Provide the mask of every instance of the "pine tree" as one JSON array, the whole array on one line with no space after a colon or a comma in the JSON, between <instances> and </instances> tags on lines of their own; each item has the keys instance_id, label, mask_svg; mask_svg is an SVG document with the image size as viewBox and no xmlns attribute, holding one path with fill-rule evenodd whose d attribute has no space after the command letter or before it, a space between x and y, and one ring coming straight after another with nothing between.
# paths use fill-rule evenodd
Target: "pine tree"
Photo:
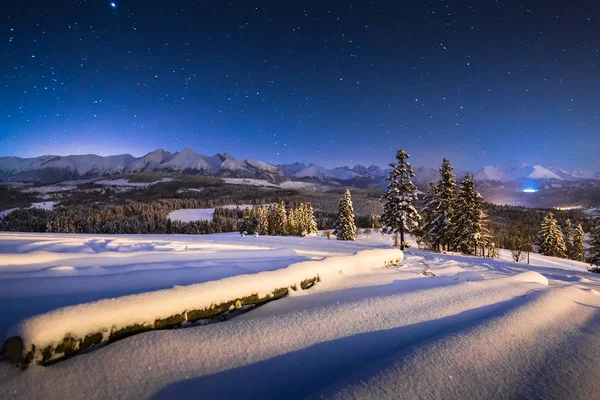
<instances>
[{"instance_id":1,"label":"pine tree","mask_svg":"<svg viewBox=\"0 0 600 400\"><path fill-rule=\"evenodd\" d=\"M453 222L456 192L456 183L453 173L453 168L448 160L444 158L440 170L441 180L435 184L434 190L430 184L430 190L425 200L427 217L424 229L424 239L433 246L435 250L443 249L450 250L453 243L453 234L454 226Z\"/></svg>"},{"instance_id":2,"label":"pine tree","mask_svg":"<svg viewBox=\"0 0 600 400\"><path fill-rule=\"evenodd\" d=\"M251 212L250 207L246 206L243 211L242 223L240 224L239 229L239 233L243 235L247 234L251 234Z\"/></svg>"},{"instance_id":3,"label":"pine tree","mask_svg":"<svg viewBox=\"0 0 600 400\"><path fill-rule=\"evenodd\" d=\"M301 232L299 226L298 221L298 209L294 208L290 208L288 215L287 221L288 223L288 228L287 230L290 235L300 235Z\"/></svg>"},{"instance_id":4,"label":"pine tree","mask_svg":"<svg viewBox=\"0 0 600 400\"><path fill-rule=\"evenodd\" d=\"M578 224L574 231L573 238L573 255L572 259L578 261L585 261L585 236L582 225Z\"/></svg>"},{"instance_id":5,"label":"pine tree","mask_svg":"<svg viewBox=\"0 0 600 400\"><path fill-rule=\"evenodd\" d=\"M564 232L564 240L566 248L566 254L569 259L574 259L575 255L574 246L574 236L575 232L570 219L567 219L565 223Z\"/></svg>"},{"instance_id":6,"label":"pine tree","mask_svg":"<svg viewBox=\"0 0 600 400\"><path fill-rule=\"evenodd\" d=\"M314 210L312 206L308 206L308 208L307 213L309 222L306 228L308 228L306 230L308 235L314 235L318 234L318 226L314 216Z\"/></svg>"},{"instance_id":7,"label":"pine tree","mask_svg":"<svg viewBox=\"0 0 600 400\"><path fill-rule=\"evenodd\" d=\"M567 250L564 241L562 231L556 220L551 212L549 212L542 223L538 238L539 252L544 255L554 257L566 257Z\"/></svg>"},{"instance_id":8,"label":"pine tree","mask_svg":"<svg viewBox=\"0 0 600 400\"><path fill-rule=\"evenodd\" d=\"M272 208L270 208L268 227L270 235L287 235L287 215L285 205L283 201L279 204L275 203Z\"/></svg>"},{"instance_id":9,"label":"pine tree","mask_svg":"<svg viewBox=\"0 0 600 400\"><path fill-rule=\"evenodd\" d=\"M438 187L436 183L432 182L429 185L427 194L424 198L424 207L422 211L424 223L421 234L422 240L428 243L433 250L439 251L441 244L441 238L436 235L432 230L434 221L437 219L438 215L439 198L438 197Z\"/></svg>"},{"instance_id":10,"label":"pine tree","mask_svg":"<svg viewBox=\"0 0 600 400\"><path fill-rule=\"evenodd\" d=\"M387 190L381 199L384 203L381 219L384 226L382 230L386 233L394 233L394 235L400 235L400 241L399 243L401 251L405 249L405 234L413 232L418 228L421 217L412 204L413 201L417 199L417 189L410 179L415 176L410 163L406 160L410 157L403 149L399 149L396 154L397 162L389 164L392 170L386 180L388 184Z\"/></svg>"},{"instance_id":11,"label":"pine tree","mask_svg":"<svg viewBox=\"0 0 600 400\"><path fill-rule=\"evenodd\" d=\"M268 234L271 235L275 235L275 215L278 214L275 209L279 207L277 203L274 204L270 204L267 211L268 230Z\"/></svg>"},{"instance_id":12,"label":"pine tree","mask_svg":"<svg viewBox=\"0 0 600 400\"><path fill-rule=\"evenodd\" d=\"M596 266L595 270L598 271L600 267L600 216L596 216L593 221L594 221L594 225L592 230L590 233L590 239L589 244L590 246L588 250L589 254L589 258L588 260L592 265Z\"/></svg>"},{"instance_id":13,"label":"pine tree","mask_svg":"<svg viewBox=\"0 0 600 400\"><path fill-rule=\"evenodd\" d=\"M265 207L261 205L257 205L253 207L251 215L251 219L253 223L253 232L260 235L264 235L268 234L268 217L266 213Z\"/></svg>"},{"instance_id":14,"label":"pine tree","mask_svg":"<svg viewBox=\"0 0 600 400\"><path fill-rule=\"evenodd\" d=\"M304 203L300 203L297 208L290 209L288 216L288 233L301 236L316 234L318 230L317 224L314 218L314 211L312 207Z\"/></svg>"},{"instance_id":15,"label":"pine tree","mask_svg":"<svg viewBox=\"0 0 600 400\"><path fill-rule=\"evenodd\" d=\"M355 219L351 197L349 189L346 189L345 194L340 199L335 225L335 233L338 240L355 240L356 236L356 230Z\"/></svg>"},{"instance_id":16,"label":"pine tree","mask_svg":"<svg viewBox=\"0 0 600 400\"><path fill-rule=\"evenodd\" d=\"M482 209L483 197L475 190L475 182L472 175L466 174L460 185L460 190L457 196L454 233L454 246L464 254L475 255L477 250L483 239L482 234L486 234L482 221Z\"/></svg>"}]
</instances>

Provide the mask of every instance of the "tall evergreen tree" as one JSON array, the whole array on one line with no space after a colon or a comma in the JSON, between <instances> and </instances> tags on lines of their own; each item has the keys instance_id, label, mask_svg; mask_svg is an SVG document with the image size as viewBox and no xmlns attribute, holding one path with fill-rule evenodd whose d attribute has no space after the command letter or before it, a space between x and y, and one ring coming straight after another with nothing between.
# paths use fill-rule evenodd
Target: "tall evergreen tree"
<instances>
[{"instance_id":1,"label":"tall evergreen tree","mask_svg":"<svg viewBox=\"0 0 600 400\"><path fill-rule=\"evenodd\" d=\"M314 211L312 207L302 202L294 211L293 215L295 220L294 222L295 226L295 234L304 236L309 235L316 234L318 231L316 222L314 218ZM291 226L292 224L288 224Z\"/></svg>"},{"instance_id":2,"label":"tall evergreen tree","mask_svg":"<svg viewBox=\"0 0 600 400\"><path fill-rule=\"evenodd\" d=\"M456 183L453 173L453 168L448 159L444 158L440 170L441 180L435 184L433 191L431 187L426 199L426 214L428 217L424 229L424 239L433 246L436 250L443 249L450 250L454 242L453 238L455 205L456 195Z\"/></svg>"},{"instance_id":3,"label":"tall evergreen tree","mask_svg":"<svg viewBox=\"0 0 600 400\"><path fill-rule=\"evenodd\" d=\"M428 187L428 191L424 199L424 206L422 211L423 217L423 225L421 235L422 241L427 242L434 250L439 251L441 244L441 238L432 232L433 225L438 216L439 199L438 196L438 187L437 183L431 182Z\"/></svg>"},{"instance_id":4,"label":"tall evergreen tree","mask_svg":"<svg viewBox=\"0 0 600 400\"><path fill-rule=\"evenodd\" d=\"M592 265L596 266L596 271L600 266L600 216L596 216L594 219L594 225L592 230L590 233L590 239L589 244L590 246L588 250L589 254L589 258L588 260Z\"/></svg>"},{"instance_id":5,"label":"tall evergreen tree","mask_svg":"<svg viewBox=\"0 0 600 400\"><path fill-rule=\"evenodd\" d=\"M252 212L248 206L246 206L243 211L242 223L240 224L239 228L239 232L242 234L253 234L255 229L254 230L254 225L252 216Z\"/></svg>"},{"instance_id":6,"label":"tall evergreen tree","mask_svg":"<svg viewBox=\"0 0 600 400\"><path fill-rule=\"evenodd\" d=\"M384 202L382 218L383 227L383 231L387 233L393 233L400 236L400 241L399 243L401 251L405 249L405 234L413 232L419 225L421 217L412 204L417 198L417 189L410 179L415 176L411 164L407 161L410 156L402 149L399 149L396 154L396 158L397 162L388 164L392 169L389 176L385 179L388 183L387 190L380 200Z\"/></svg>"},{"instance_id":7,"label":"tall evergreen tree","mask_svg":"<svg viewBox=\"0 0 600 400\"><path fill-rule=\"evenodd\" d=\"M269 233L272 235L287 235L287 217L286 208L283 200L280 204L275 203L270 211L269 226Z\"/></svg>"},{"instance_id":8,"label":"tall evergreen tree","mask_svg":"<svg viewBox=\"0 0 600 400\"><path fill-rule=\"evenodd\" d=\"M570 218L565 221L564 231L563 231L567 257L570 259L574 259L575 254L574 253L574 228L572 224Z\"/></svg>"},{"instance_id":9,"label":"tall evergreen tree","mask_svg":"<svg viewBox=\"0 0 600 400\"><path fill-rule=\"evenodd\" d=\"M255 205L252 210L252 218L254 225L254 233L262 235L268 235L268 216L266 212L266 208L261 205Z\"/></svg>"},{"instance_id":10,"label":"tall evergreen tree","mask_svg":"<svg viewBox=\"0 0 600 400\"><path fill-rule=\"evenodd\" d=\"M345 193L340 199L335 225L335 234L338 240L355 240L356 236L356 229L354 212L351 197L350 190L346 189Z\"/></svg>"},{"instance_id":11,"label":"tall evergreen tree","mask_svg":"<svg viewBox=\"0 0 600 400\"><path fill-rule=\"evenodd\" d=\"M289 212L288 210L287 226L287 230L290 235L299 235L301 231L300 232L299 222L298 224L299 214L298 210L299 209L290 207Z\"/></svg>"},{"instance_id":12,"label":"tall evergreen tree","mask_svg":"<svg viewBox=\"0 0 600 400\"><path fill-rule=\"evenodd\" d=\"M578 261L585 261L585 236L582 225L578 224L574 231L573 240L573 255L572 259Z\"/></svg>"},{"instance_id":13,"label":"tall evergreen tree","mask_svg":"<svg viewBox=\"0 0 600 400\"><path fill-rule=\"evenodd\" d=\"M548 212L541 225L541 229L538 236L539 253L545 255L555 257L566 257L567 250L565 245L562 231L556 220L551 212Z\"/></svg>"},{"instance_id":14,"label":"tall evergreen tree","mask_svg":"<svg viewBox=\"0 0 600 400\"><path fill-rule=\"evenodd\" d=\"M478 248L484 239L485 229L482 222L483 213L482 209L483 197L476 191L474 179L472 175L466 174L460 184L460 190L457 196L455 217L454 238L454 246L464 254L475 255Z\"/></svg>"}]
</instances>

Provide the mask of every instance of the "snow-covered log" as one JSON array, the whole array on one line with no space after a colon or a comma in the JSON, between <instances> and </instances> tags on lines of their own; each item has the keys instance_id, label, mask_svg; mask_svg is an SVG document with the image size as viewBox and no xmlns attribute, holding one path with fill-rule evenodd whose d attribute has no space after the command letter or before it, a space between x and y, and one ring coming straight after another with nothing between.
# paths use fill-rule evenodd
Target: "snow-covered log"
<instances>
[{"instance_id":1,"label":"snow-covered log","mask_svg":"<svg viewBox=\"0 0 600 400\"><path fill-rule=\"evenodd\" d=\"M372 268L379 268L391 261L398 263L403 260L403 253L397 249L362 250L350 256L335 256L316 261L306 261L292 264L283 269L239 276L187 286L181 286L163 290L102 300L58 309L25 319L11 328L2 348L2 357L21 367L25 367L33 362L44 365L88 349L151 330L172 328L204 319L216 318L228 312L250 305L258 305L286 296L289 290L307 290L321 280L333 280L342 275L355 275Z\"/></svg>"}]
</instances>

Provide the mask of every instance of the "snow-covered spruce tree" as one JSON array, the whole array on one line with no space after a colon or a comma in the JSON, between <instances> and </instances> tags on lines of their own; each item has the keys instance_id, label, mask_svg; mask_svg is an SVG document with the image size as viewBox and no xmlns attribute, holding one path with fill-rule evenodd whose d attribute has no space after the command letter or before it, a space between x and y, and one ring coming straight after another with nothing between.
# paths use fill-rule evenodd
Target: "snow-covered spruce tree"
<instances>
[{"instance_id":1,"label":"snow-covered spruce tree","mask_svg":"<svg viewBox=\"0 0 600 400\"><path fill-rule=\"evenodd\" d=\"M247 205L243 212L242 224L240 224L239 231L241 234L245 234L250 235L257 233L257 225L255 215L255 210L253 209L251 210Z\"/></svg>"},{"instance_id":2,"label":"snow-covered spruce tree","mask_svg":"<svg viewBox=\"0 0 600 400\"><path fill-rule=\"evenodd\" d=\"M273 204L269 205L268 212L268 234L271 235L277 235L276 229L276 225L277 225L276 219L279 214L279 207L278 203Z\"/></svg>"},{"instance_id":3,"label":"snow-covered spruce tree","mask_svg":"<svg viewBox=\"0 0 600 400\"><path fill-rule=\"evenodd\" d=\"M565 243L567 257L570 259L574 259L574 228L572 224L570 219L567 219L565 223L563 234L563 238Z\"/></svg>"},{"instance_id":4,"label":"snow-covered spruce tree","mask_svg":"<svg viewBox=\"0 0 600 400\"><path fill-rule=\"evenodd\" d=\"M266 213L266 209L261 205L257 205L253 207L251 214L251 220L253 221L254 225L253 233L256 233L260 235L268 235L268 216Z\"/></svg>"},{"instance_id":5,"label":"snow-covered spruce tree","mask_svg":"<svg viewBox=\"0 0 600 400\"><path fill-rule=\"evenodd\" d=\"M541 225L541 229L538 236L539 253L545 255L555 257L566 257L567 250L564 242L562 230L561 229L551 212L549 212L545 217Z\"/></svg>"},{"instance_id":6,"label":"snow-covered spruce tree","mask_svg":"<svg viewBox=\"0 0 600 400\"><path fill-rule=\"evenodd\" d=\"M433 250L440 251L441 239L432 231L433 223L436 219L438 215L438 209L439 201L437 191L437 183L431 182L428 187L428 191L424 199L424 206L422 211L423 221L421 232L422 241L426 242Z\"/></svg>"},{"instance_id":7,"label":"snow-covered spruce tree","mask_svg":"<svg viewBox=\"0 0 600 400\"><path fill-rule=\"evenodd\" d=\"M296 234L304 236L309 235L316 234L318 230L317 228L317 224L314 218L314 211L312 207L304 203L301 203L296 210L295 214L297 230Z\"/></svg>"},{"instance_id":8,"label":"snow-covered spruce tree","mask_svg":"<svg viewBox=\"0 0 600 400\"><path fill-rule=\"evenodd\" d=\"M299 217L298 209L290 207L289 212L288 210L287 225L287 230L288 234L293 235L299 235L300 233L298 221Z\"/></svg>"},{"instance_id":9,"label":"snow-covered spruce tree","mask_svg":"<svg viewBox=\"0 0 600 400\"><path fill-rule=\"evenodd\" d=\"M287 217L286 208L283 201L279 204L275 204L273 208L272 217L269 222L269 225L272 235L287 235ZM273 225L271 228L271 224Z\"/></svg>"},{"instance_id":10,"label":"snow-covered spruce tree","mask_svg":"<svg viewBox=\"0 0 600 400\"><path fill-rule=\"evenodd\" d=\"M399 245L401 250L405 250L405 234L411 233L417 229L422 218L412 204L417 198L417 189L410 179L415 176L411 164L407 161L410 156L402 149L398 149L396 155L396 161L389 164L392 169L389 176L385 179L388 183L387 189L381 200L384 204L381 218L384 233L393 233L395 236L400 235Z\"/></svg>"},{"instance_id":11,"label":"snow-covered spruce tree","mask_svg":"<svg viewBox=\"0 0 600 400\"><path fill-rule=\"evenodd\" d=\"M316 220L315 219L314 214L314 210L312 206L307 206L307 213L308 219L309 221L307 227L306 225L306 230L308 235L314 235L318 234L318 225Z\"/></svg>"},{"instance_id":12,"label":"snow-covered spruce tree","mask_svg":"<svg viewBox=\"0 0 600 400\"><path fill-rule=\"evenodd\" d=\"M584 262L585 260L585 234L582 225L578 224L574 230L573 239L573 260Z\"/></svg>"},{"instance_id":13,"label":"snow-covered spruce tree","mask_svg":"<svg viewBox=\"0 0 600 400\"><path fill-rule=\"evenodd\" d=\"M424 228L424 240L432 245L434 249L438 250L442 249L451 250L451 247L454 243L453 237L454 225L453 223L456 193L456 183L453 173L453 168L448 160L444 158L440 170L441 180L436 183L433 187L430 184L430 189L425 201L425 215L427 216Z\"/></svg>"},{"instance_id":14,"label":"snow-covered spruce tree","mask_svg":"<svg viewBox=\"0 0 600 400\"><path fill-rule=\"evenodd\" d=\"M478 248L484 238L482 236L485 230L482 221L483 214L482 209L483 197L476 191L474 179L472 175L466 174L460 184L460 190L457 195L455 216L454 221L454 246L464 254L475 255Z\"/></svg>"},{"instance_id":15,"label":"snow-covered spruce tree","mask_svg":"<svg viewBox=\"0 0 600 400\"><path fill-rule=\"evenodd\" d=\"M588 261L596 268L592 268L592 271L596 272L600 272L600 216L596 216L594 219L594 223L593 228L590 233L589 248L588 250L589 254Z\"/></svg>"},{"instance_id":16,"label":"snow-covered spruce tree","mask_svg":"<svg viewBox=\"0 0 600 400\"><path fill-rule=\"evenodd\" d=\"M340 198L337 215L335 223L335 234L338 240L355 240L356 236L356 230L355 219L351 197L350 190L346 189L344 195Z\"/></svg>"}]
</instances>

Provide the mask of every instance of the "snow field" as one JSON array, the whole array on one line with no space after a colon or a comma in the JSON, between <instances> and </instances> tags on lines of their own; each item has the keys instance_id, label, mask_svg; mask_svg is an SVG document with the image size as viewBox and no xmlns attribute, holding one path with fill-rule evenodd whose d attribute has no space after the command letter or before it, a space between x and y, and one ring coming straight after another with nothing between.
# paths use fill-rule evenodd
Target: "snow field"
<instances>
[{"instance_id":1,"label":"snow field","mask_svg":"<svg viewBox=\"0 0 600 400\"><path fill-rule=\"evenodd\" d=\"M219 324L142 333L45 368L33 366L22 372L5 361L0 364L0 394L16 398L79 398L90 400L117 396L123 398L331 398L593 398L600 388L600 302L600 275L588 273L586 264L531 254L531 265L511 262L510 252L502 251L500 260L429 252L413 248L406 251L402 263L393 267L345 268L307 290L290 291L290 295ZM147 291L146 281L161 282L163 289L178 285L172 278L185 271L190 283L242 274L249 279L261 271L279 269L300 261L342 256L377 247L390 249L391 237L379 235L362 235L354 242L343 242L322 237L242 237L237 234L195 235L77 235L0 233L0 330L8 319L12 324L32 315L32 304L44 303L43 314L59 309L53 299L78 307L83 294L112 297L117 289L126 294ZM427 264L436 277L424 277L421 273Z\"/></svg>"},{"instance_id":2,"label":"snow field","mask_svg":"<svg viewBox=\"0 0 600 400\"><path fill-rule=\"evenodd\" d=\"M592 377L600 365L597 356L600 352L600 347L593 335L579 332L580 326L589 329L600 328L600 322L595 310L600 304L600 296L592 291L573 286L529 295L526 303L474 327L437 340L430 344L415 349L407 354L400 352L389 355L376 363L364 366L352 378L352 382L339 382L315 394L314 398L332 398L393 399L398 392L407 398L590 398L600 389L600 383ZM419 377L418 371L428 371Z\"/></svg>"},{"instance_id":3,"label":"snow field","mask_svg":"<svg viewBox=\"0 0 600 400\"><path fill-rule=\"evenodd\" d=\"M40 202L32 203L29 208L34 208L43 209L48 211L52 211L57 203L52 201L48 201L44 202ZM11 209L0 211L0 220L12 212L18 210L18 208L14 208L12 209Z\"/></svg>"},{"instance_id":4,"label":"snow field","mask_svg":"<svg viewBox=\"0 0 600 400\"><path fill-rule=\"evenodd\" d=\"M168 214L168 218L173 221L177 220L183 222L206 221L212 221L215 209L216 208L204 208L200 209L181 209L173 211ZM255 205L226 205L221 208L233 209L234 210L238 208L243 211L248 206L251 210ZM268 207L269 203L262 206Z\"/></svg>"},{"instance_id":5,"label":"snow field","mask_svg":"<svg viewBox=\"0 0 600 400\"><path fill-rule=\"evenodd\" d=\"M89 399L100 398L116 391L126 398L142 397L175 398L191 395L219 398L298 398L325 387L369 362L400 350L423 338L442 333L457 323L473 325L485 318L490 311L498 312L533 300L535 296L525 297L526 292L545 286L508 277L480 282L472 282L410 293L385 294L379 297L357 297L353 300L263 317L238 319L197 329L154 332L136 336L43 370L44 380L26 395L48 393L52 399L68 395L71 385L57 377L81 373L83 368L88 379L78 383L78 396ZM20 376L13 375L5 388L19 390L36 375L28 371ZM419 278L424 281L434 281L428 278ZM54 381L51 387L45 382ZM267 308L280 301L262 307Z\"/></svg>"}]
</instances>

